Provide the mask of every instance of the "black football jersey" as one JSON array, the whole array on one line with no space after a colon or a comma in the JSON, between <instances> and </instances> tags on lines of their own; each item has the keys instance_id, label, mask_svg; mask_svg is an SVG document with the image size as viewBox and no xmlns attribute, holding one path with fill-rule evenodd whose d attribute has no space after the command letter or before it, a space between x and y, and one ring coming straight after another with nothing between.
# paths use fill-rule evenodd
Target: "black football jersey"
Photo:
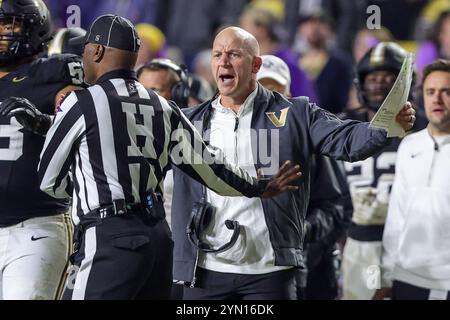
<instances>
[{"instance_id":1,"label":"black football jersey","mask_svg":"<svg viewBox=\"0 0 450 320\"><path fill-rule=\"evenodd\" d=\"M53 198L40 191L37 174L40 154L45 138L34 134L23 128L15 119L0 116L0 226L11 225L33 217L47 216L57 214L68 210L69 199L62 200ZM81 86L83 81L83 71L80 57L72 55L58 55L47 58L42 58L21 66L12 72L0 79L0 103L9 96L23 97L28 99L42 112L50 115L54 115L54 102L56 94L67 85L76 85Z\"/></svg>"}]
</instances>

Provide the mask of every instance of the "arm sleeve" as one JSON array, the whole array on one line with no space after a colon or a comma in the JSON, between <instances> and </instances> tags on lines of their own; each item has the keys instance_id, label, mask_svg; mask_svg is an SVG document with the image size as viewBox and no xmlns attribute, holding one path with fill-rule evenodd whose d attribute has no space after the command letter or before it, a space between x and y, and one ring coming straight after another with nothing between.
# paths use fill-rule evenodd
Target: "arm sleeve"
<instances>
[{"instance_id":1,"label":"arm sleeve","mask_svg":"<svg viewBox=\"0 0 450 320\"><path fill-rule=\"evenodd\" d=\"M320 153L336 159L352 162L365 159L381 149L392 140L387 138L385 130L369 128L369 123L349 120L342 120L333 114L313 104L309 104L307 117L308 121L310 137L314 148Z\"/></svg>"},{"instance_id":2,"label":"arm sleeve","mask_svg":"<svg viewBox=\"0 0 450 320\"><path fill-rule=\"evenodd\" d=\"M405 220L405 211L404 205L407 198L404 180L404 172L402 172L402 163L401 159L402 155L402 148L401 144L397 154L396 172L390 197L388 211L384 229L382 242L383 248L381 263L381 287L392 287L392 275L398 251L399 238L401 234Z\"/></svg>"},{"instance_id":3,"label":"arm sleeve","mask_svg":"<svg viewBox=\"0 0 450 320\"><path fill-rule=\"evenodd\" d=\"M171 119L172 131L171 141L169 148L171 162L181 170L192 178L206 186L215 192L223 196L239 196L256 197L262 194L267 184L267 180L258 180L252 177L244 170L228 162L220 149L214 149L206 145L199 133L196 129L180 111L178 107L171 105L173 111Z\"/></svg>"},{"instance_id":4,"label":"arm sleeve","mask_svg":"<svg viewBox=\"0 0 450 320\"><path fill-rule=\"evenodd\" d=\"M65 198L72 195L72 184L69 175L70 167L74 160L73 156L80 139L83 135L85 130L85 123L81 110L78 105L75 93L73 92L68 97L61 106L55 117L54 122L47 134L41 155L38 170L40 189L55 198Z\"/></svg>"}]
</instances>

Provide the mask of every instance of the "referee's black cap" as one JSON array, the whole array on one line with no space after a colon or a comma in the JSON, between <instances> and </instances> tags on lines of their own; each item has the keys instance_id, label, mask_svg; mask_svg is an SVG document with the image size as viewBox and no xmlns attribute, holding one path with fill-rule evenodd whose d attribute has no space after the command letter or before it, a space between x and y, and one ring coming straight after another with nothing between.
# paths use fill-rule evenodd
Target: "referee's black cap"
<instances>
[{"instance_id":1,"label":"referee's black cap","mask_svg":"<svg viewBox=\"0 0 450 320\"><path fill-rule=\"evenodd\" d=\"M138 52L140 45L140 39L133 24L127 19L117 15L107 14L98 17L91 25L86 35L71 39L69 42L70 45L84 45L88 43L100 44L105 46L119 49L134 52Z\"/></svg>"}]
</instances>

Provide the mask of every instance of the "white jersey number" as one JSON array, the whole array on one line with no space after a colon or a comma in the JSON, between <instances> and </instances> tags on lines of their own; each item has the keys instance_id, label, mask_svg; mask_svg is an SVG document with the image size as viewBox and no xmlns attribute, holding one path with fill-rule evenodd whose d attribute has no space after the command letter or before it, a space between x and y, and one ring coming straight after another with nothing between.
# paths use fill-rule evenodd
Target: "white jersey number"
<instances>
[{"instance_id":1,"label":"white jersey number","mask_svg":"<svg viewBox=\"0 0 450 320\"><path fill-rule=\"evenodd\" d=\"M77 85L83 83L84 77L83 69L81 63L77 62L69 62L68 65L69 71L72 78L72 83Z\"/></svg>"},{"instance_id":2,"label":"white jersey number","mask_svg":"<svg viewBox=\"0 0 450 320\"><path fill-rule=\"evenodd\" d=\"M0 125L0 141L6 141L6 148L0 148L0 160L13 161L17 160L22 156L23 152L23 140L24 134L19 131L22 127L15 118L11 118L10 124L6 124Z\"/></svg>"},{"instance_id":3,"label":"white jersey number","mask_svg":"<svg viewBox=\"0 0 450 320\"><path fill-rule=\"evenodd\" d=\"M395 174L386 172L382 173L384 171L389 171L389 169L395 165L397 153L395 152L385 152L375 159L376 158L371 157L363 161L352 163L345 162L345 166L348 176L348 183L351 188L365 187L369 187L376 183L376 187L378 197L385 197L389 195L391 186L392 186ZM360 174L351 174L352 171L359 167L360 169ZM379 177L378 173L381 173Z\"/></svg>"}]
</instances>

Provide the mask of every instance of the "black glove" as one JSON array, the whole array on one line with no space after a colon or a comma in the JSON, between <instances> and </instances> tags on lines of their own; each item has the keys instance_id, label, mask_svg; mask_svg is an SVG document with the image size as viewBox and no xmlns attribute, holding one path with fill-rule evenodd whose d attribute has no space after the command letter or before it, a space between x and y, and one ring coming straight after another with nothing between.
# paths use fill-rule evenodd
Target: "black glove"
<instances>
[{"instance_id":1,"label":"black glove","mask_svg":"<svg viewBox=\"0 0 450 320\"><path fill-rule=\"evenodd\" d=\"M29 100L25 98L13 97L9 97L3 101L0 105L0 116L9 117L15 117L16 119L23 127L32 132L39 135L45 135L49 129L51 125L51 119L49 115L41 113Z\"/></svg>"}]
</instances>

